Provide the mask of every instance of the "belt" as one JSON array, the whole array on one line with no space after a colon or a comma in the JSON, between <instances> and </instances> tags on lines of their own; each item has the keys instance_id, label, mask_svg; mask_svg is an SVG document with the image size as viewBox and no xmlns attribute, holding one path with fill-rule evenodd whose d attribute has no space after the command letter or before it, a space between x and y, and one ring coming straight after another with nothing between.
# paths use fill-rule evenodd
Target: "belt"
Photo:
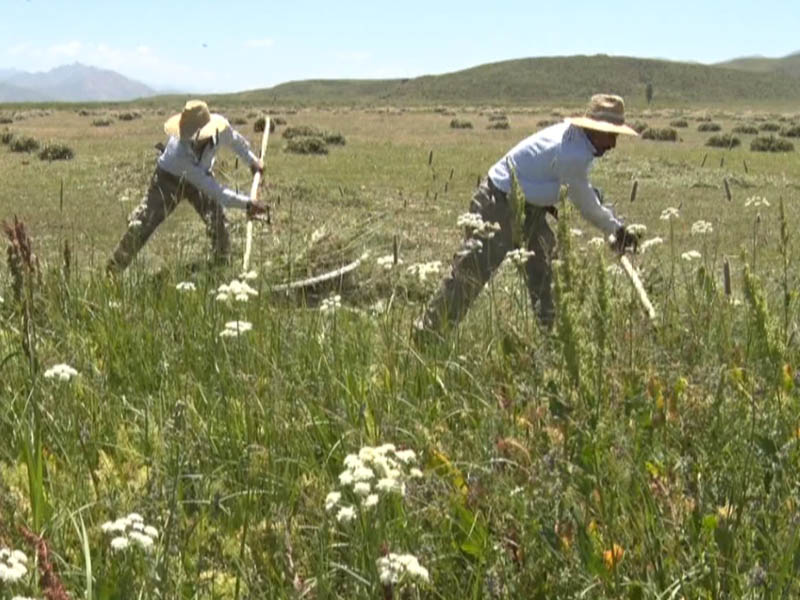
<instances>
[{"instance_id":1,"label":"belt","mask_svg":"<svg viewBox=\"0 0 800 600\"><path fill-rule=\"evenodd\" d=\"M487 176L487 184L490 190L494 196L499 196L506 200L508 194L502 190L495 185L491 178ZM534 208L539 208L543 210L551 215L556 219L558 219L558 208L552 204L548 206L537 206ZM527 207L531 205L526 204Z\"/></svg>"}]
</instances>

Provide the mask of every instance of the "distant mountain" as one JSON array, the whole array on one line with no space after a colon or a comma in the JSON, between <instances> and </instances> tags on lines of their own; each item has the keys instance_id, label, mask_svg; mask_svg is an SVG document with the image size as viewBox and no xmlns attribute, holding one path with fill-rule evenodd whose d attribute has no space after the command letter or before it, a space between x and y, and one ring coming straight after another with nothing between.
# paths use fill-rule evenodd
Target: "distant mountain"
<instances>
[{"instance_id":1,"label":"distant mountain","mask_svg":"<svg viewBox=\"0 0 800 600\"><path fill-rule=\"evenodd\" d=\"M246 102L260 102L312 104L395 104L400 105L442 103L481 104L527 104L539 102L578 102L599 91L622 94L629 102L644 104L646 83L653 83L655 104L695 102L710 103L800 101L800 78L788 77L778 72L755 72L691 63L601 55L583 56L527 58L486 64L457 72L404 79L368 80L312 80L284 83L268 89L256 90L219 97Z\"/></svg>"},{"instance_id":2,"label":"distant mountain","mask_svg":"<svg viewBox=\"0 0 800 600\"><path fill-rule=\"evenodd\" d=\"M47 101L64 102L118 101L126 101L155 95L157 92L145 84L128 78L114 71L96 68L78 63L70 65L60 66L49 71L32 73L10 70L0 70L0 101L5 102Z\"/></svg>"},{"instance_id":3,"label":"distant mountain","mask_svg":"<svg viewBox=\"0 0 800 600\"><path fill-rule=\"evenodd\" d=\"M794 77L800 77L800 51L780 58L770 58L758 56L737 58L732 60L716 64L715 66L745 71L763 73L773 73L782 74Z\"/></svg>"}]
</instances>

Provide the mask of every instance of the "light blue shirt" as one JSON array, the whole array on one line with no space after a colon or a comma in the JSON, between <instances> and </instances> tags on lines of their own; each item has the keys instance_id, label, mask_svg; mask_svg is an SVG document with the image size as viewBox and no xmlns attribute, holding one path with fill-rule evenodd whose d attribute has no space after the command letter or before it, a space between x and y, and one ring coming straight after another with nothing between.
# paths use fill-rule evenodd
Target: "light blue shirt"
<instances>
[{"instance_id":1,"label":"light blue shirt","mask_svg":"<svg viewBox=\"0 0 800 600\"><path fill-rule=\"evenodd\" d=\"M512 167L528 203L541 207L552 206L558 203L560 186L566 184L568 196L586 219L606 233L614 233L622 224L611 211L601 204L589 182L589 173L594 157L594 148L583 130L565 121L546 128L521 141L489 170L489 176L496 187L506 193L510 193Z\"/></svg>"},{"instance_id":2,"label":"light blue shirt","mask_svg":"<svg viewBox=\"0 0 800 600\"><path fill-rule=\"evenodd\" d=\"M186 180L207 196L214 199L223 207L245 208L250 199L248 195L242 194L223 186L213 177L212 172L217 150L222 146L228 146L243 160L251 166L255 165L258 160L244 137L229 125L218 133L215 143L207 144L201 156L197 156L191 141L183 141L176 137L170 137L165 149L157 161L158 167L171 174Z\"/></svg>"}]
</instances>

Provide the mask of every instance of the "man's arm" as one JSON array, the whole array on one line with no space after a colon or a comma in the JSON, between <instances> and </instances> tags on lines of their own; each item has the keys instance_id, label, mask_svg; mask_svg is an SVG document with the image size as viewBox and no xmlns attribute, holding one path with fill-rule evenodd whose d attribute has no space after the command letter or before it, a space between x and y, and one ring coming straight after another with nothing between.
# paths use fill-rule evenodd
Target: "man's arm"
<instances>
[{"instance_id":1,"label":"man's arm","mask_svg":"<svg viewBox=\"0 0 800 600\"><path fill-rule=\"evenodd\" d=\"M253 172L263 172L263 163L251 150L247 139L229 125L218 134L218 143L229 146L244 162L245 160Z\"/></svg>"},{"instance_id":2,"label":"man's arm","mask_svg":"<svg viewBox=\"0 0 800 600\"><path fill-rule=\"evenodd\" d=\"M221 206L242 209L248 209L250 205L250 197L244 194L238 193L231 189L223 186L212 176L207 173L200 167L192 166L184 169L180 175L188 182L193 185L204 194L217 201Z\"/></svg>"}]
</instances>

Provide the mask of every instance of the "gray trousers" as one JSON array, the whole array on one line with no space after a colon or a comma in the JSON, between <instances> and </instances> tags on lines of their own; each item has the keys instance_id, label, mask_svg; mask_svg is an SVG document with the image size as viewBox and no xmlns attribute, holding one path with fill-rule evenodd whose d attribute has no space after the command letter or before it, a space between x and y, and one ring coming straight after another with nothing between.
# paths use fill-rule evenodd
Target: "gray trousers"
<instances>
[{"instance_id":1,"label":"gray trousers","mask_svg":"<svg viewBox=\"0 0 800 600\"><path fill-rule=\"evenodd\" d=\"M108 272L121 272L127 267L157 228L184 198L190 202L205 224L207 233L211 239L214 257L217 262L226 262L230 253L230 239L225 214L218 202L202 193L193 185L159 168L155 168L147 194L144 199L130 215L128 228L117 245L107 267Z\"/></svg>"},{"instance_id":2,"label":"gray trousers","mask_svg":"<svg viewBox=\"0 0 800 600\"><path fill-rule=\"evenodd\" d=\"M450 274L444 278L438 291L428 304L419 327L439 332L446 326L453 327L463 318L473 301L513 247L512 238L514 218L513 209L505 194L485 179L480 184L473 196L469 211L480 215L484 222L497 222L501 228L489 240L468 231L461 249L454 257ZM547 209L526 204L523 232L527 248L535 253L526 262L527 285L534 310L542 324L549 327L554 320L554 308L551 289L552 273L550 262L555 250L556 242L555 237L546 220ZM470 239L481 241L479 246Z\"/></svg>"}]
</instances>

